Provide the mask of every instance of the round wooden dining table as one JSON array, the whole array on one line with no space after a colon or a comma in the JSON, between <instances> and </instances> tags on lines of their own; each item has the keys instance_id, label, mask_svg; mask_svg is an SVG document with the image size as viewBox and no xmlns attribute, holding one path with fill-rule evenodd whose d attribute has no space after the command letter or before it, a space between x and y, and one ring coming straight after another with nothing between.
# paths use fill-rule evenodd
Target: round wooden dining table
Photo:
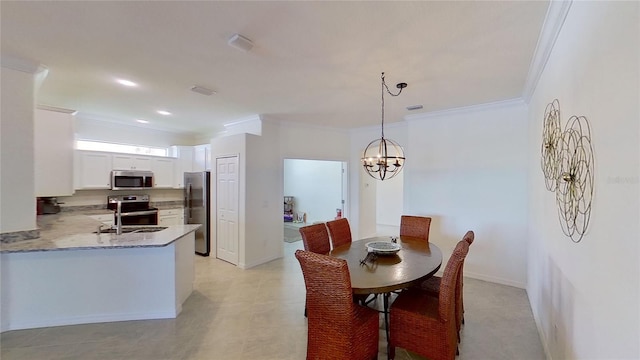
<instances>
[{"instance_id":1,"label":"round wooden dining table","mask_svg":"<svg viewBox=\"0 0 640 360\"><path fill-rule=\"evenodd\" d=\"M370 242L381 241L391 242L391 236L367 238L343 245L333 249L329 255L346 260L348 265L352 289L354 294L383 294L383 309L385 324L385 331L388 344L389 336L389 298L392 291L403 289L418 284L432 276L438 271L442 263L442 253L436 245L429 243L423 239L405 236L397 236L397 242L401 248L395 255L379 255L372 259L367 257L368 251L366 244Z\"/></svg>"},{"instance_id":2,"label":"round wooden dining table","mask_svg":"<svg viewBox=\"0 0 640 360\"><path fill-rule=\"evenodd\" d=\"M374 261L360 262L366 257L368 252L366 244L370 242L379 241L391 242L391 237L373 237L355 241L333 249L329 255L346 260L349 268L352 288L354 294L380 294L406 288L419 283L430 277L438 271L442 263L442 253L437 246L422 239L404 236L397 237L397 242L401 248L395 255L378 255Z\"/></svg>"}]
</instances>

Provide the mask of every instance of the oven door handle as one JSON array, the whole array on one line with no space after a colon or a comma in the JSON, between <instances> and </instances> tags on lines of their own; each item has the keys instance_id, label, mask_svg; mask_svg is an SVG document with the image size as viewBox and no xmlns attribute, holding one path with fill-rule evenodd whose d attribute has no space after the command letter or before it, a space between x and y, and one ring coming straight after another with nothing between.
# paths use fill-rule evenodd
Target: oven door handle
<instances>
[{"instance_id":1,"label":"oven door handle","mask_svg":"<svg viewBox=\"0 0 640 360\"><path fill-rule=\"evenodd\" d=\"M128 216L150 215L157 214L158 211L156 210L150 210L146 211L141 211L131 212L121 213L121 217Z\"/></svg>"}]
</instances>

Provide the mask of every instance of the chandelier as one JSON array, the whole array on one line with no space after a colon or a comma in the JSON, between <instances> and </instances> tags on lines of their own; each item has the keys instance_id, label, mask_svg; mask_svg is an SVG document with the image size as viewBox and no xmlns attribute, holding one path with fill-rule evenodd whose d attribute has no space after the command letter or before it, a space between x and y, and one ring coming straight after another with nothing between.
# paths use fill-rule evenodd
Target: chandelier
<instances>
[{"instance_id":1,"label":"chandelier","mask_svg":"<svg viewBox=\"0 0 640 360\"><path fill-rule=\"evenodd\" d=\"M384 97L385 91L392 96L398 96L407 85L407 83L398 83L396 86L399 90L397 94L391 93L385 82L384 71L381 76L382 86L381 105L381 137L370 142L364 151L361 159L364 169L369 176L381 181L392 178L402 171L405 160L404 153L402 147L397 143L390 139L386 139L384 135Z\"/></svg>"}]
</instances>

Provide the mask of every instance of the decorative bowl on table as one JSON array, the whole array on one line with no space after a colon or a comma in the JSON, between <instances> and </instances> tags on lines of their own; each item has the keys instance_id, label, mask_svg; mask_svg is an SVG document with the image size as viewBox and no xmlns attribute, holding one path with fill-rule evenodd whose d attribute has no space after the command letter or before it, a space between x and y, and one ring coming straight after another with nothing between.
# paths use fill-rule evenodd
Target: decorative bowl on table
<instances>
[{"instance_id":1,"label":"decorative bowl on table","mask_svg":"<svg viewBox=\"0 0 640 360\"><path fill-rule=\"evenodd\" d=\"M369 242L365 244L368 251L373 253L377 255L393 255L397 253L401 248L400 244L390 242L380 241L375 241L373 242Z\"/></svg>"}]
</instances>

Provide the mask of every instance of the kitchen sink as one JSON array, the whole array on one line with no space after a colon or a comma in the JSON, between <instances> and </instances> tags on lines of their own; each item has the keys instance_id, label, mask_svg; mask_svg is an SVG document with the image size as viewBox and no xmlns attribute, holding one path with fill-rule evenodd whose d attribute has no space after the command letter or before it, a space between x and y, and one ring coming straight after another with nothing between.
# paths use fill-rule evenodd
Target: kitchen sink
<instances>
[{"instance_id":1,"label":"kitchen sink","mask_svg":"<svg viewBox=\"0 0 640 360\"><path fill-rule=\"evenodd\" d=\"M167 227L155 226L153 227L126 227L122 228L122 233L143 233L156 232L161 231L167 229ZM117 231L116 229L110 228L103 228L105 229L100 229L100 233L116 233ZM93 233L97 233L97 230L96 232Z\"/></svg>"}]
</instances>

